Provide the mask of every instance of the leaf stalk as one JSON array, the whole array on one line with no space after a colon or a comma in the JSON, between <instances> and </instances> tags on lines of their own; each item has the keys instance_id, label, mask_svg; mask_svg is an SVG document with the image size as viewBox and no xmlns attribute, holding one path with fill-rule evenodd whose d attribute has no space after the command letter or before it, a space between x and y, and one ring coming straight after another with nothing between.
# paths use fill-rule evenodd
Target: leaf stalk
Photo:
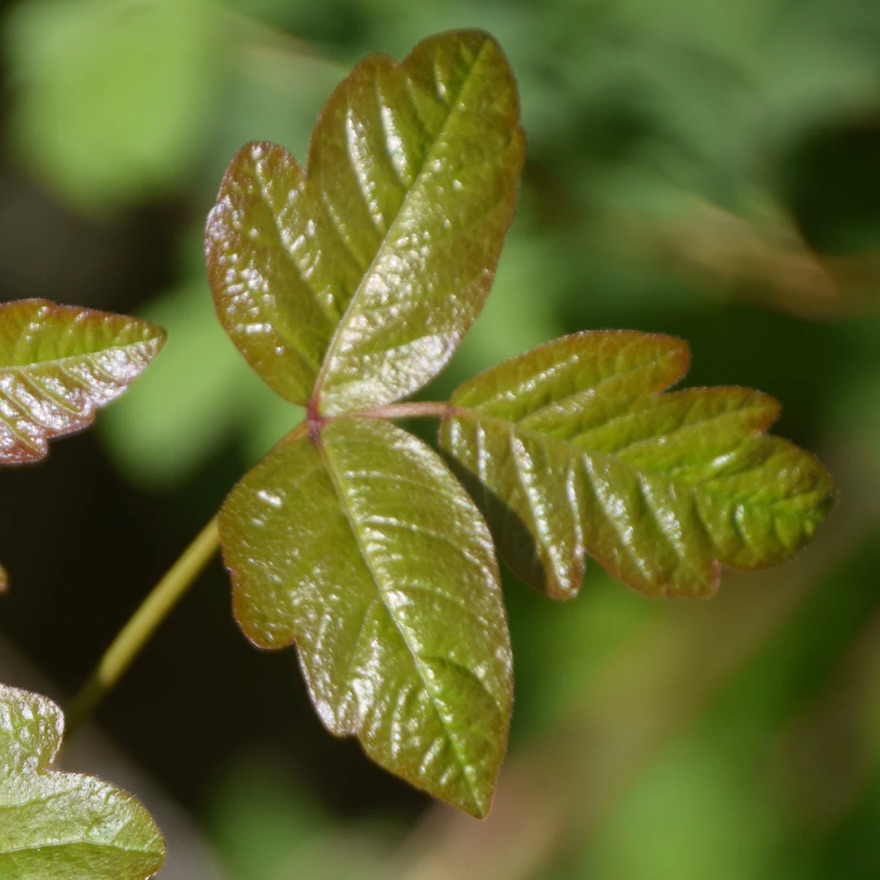
<instances>
[{"instance_id":1,"label":"leaf stalk","mask_svg":"<svg viewBox=\"0 0 880 880\"><path fill-rule=\"evenodd\" d=\"M219 536L216 515L206 525L151 591L110 645L89 677L71 702L65 719L68 736L90 718L107 693L117 684L146 643L193 583L219 547Z\"/></svg>"},{"instance_id":2,"label":"leaf stalk","mask_svg":"<svg viewBox=\"0 0 880 880\"><path fill-rule=\"evenodd\" d=\"M453 409L450 402L416 401L406 401L376 407L357 414L361 417L389 419L404 418L429 418L433 417L442 418L448 417Z\"/></svg>"}]
</instances>

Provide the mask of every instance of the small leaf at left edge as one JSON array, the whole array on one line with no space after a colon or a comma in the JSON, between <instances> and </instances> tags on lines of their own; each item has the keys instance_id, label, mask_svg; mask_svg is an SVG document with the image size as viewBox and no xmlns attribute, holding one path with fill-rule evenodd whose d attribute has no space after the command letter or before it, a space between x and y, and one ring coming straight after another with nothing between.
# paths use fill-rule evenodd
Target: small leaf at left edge
<instances>
[{"instance_id":1,"label":"small leaf at left edge","mask_svg":"<svg viewBox=\"0 0 880 880\"><path fill-rule=\"evenodd\" d=\"M162 836L146 809L130 794L94 776L56 771L50 767L62 742L63 716L59 708L46 697L0 684L0 876L6 880L144 880L159 870L165 860L166 848Z\"/></svg>"},{"instance_id":2,"label":"small leaf at left edge","mask_svg":"<svg viewBox=\"0 0 880 880\"><path fill-rule=\"evenodd\" d=\"M57 305L46 300L30 299L0 305L0 464L17 464L38 461L48 453L48 440L86 428L93 420L95 410L117 398L145 368L164 344L165 334L161 328L137 319L78 307Z\"/></svg>"},{"instance_id":3,"label":"small leaf at left edge","mask_svg":"<svg viewBox=\"0 0 880 880\"><path fill-rule=\"evenodd\" d=\"M279 648L295 642L312 700L325 726L336 735L356 735L369 757L414 785L479 817L487 813L506 746L512 702L512 659L492 540L474 504L431 447L386 421L341 418L325 426L317 443L307 438L277 447L238 483L224 504L220 517L221 544L234 584L234 614L248 637L260 647Z\"/></svg>"}]
</instances>

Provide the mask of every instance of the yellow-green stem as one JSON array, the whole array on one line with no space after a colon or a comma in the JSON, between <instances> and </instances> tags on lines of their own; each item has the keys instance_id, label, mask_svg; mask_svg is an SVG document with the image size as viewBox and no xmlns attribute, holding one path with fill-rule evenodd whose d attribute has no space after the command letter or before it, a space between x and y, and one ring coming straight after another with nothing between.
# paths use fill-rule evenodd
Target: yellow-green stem
<instances>
[{"instance_id":1,"label":"yellow-green stem","mask_svg":"<svg viewBox=\"0 0 880 880\"><path fill-rule=\"evenodd\" d=\"M148 640L191 585L219 547L219 539L216 516L202 530L148 595L111 644L92 673L72 701L65 718L68 735L86 721L109 691L116 685Z\"/></svg>"}]
</instances>

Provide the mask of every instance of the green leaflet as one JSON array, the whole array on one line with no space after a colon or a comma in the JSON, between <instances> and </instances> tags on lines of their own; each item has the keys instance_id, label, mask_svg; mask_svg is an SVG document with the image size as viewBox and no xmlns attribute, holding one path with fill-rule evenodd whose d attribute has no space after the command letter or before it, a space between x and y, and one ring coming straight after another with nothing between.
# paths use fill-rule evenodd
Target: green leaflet
<instances>
[{"instance_id":1,"label":"green leaflet","mask_svg":"<svg viewBox=\"0 0 880 880\"><path fill-rule=\"evenodd\" d=\"M124 392L162 347L166 335L161 328L132 318L76 307L56 305L45 300L30 299L0 305L0 464L14 464L37 461L47 454L49 440L84 428L92 422L95 409L107 404Z\"/></svg>"},{"instance_id":2,"label":"green leaflet","mask_svg":"<svg viewBox=\"0 0 880 880\"><path fill-rule=\"evenodd\" d=\"M766 395L743 388L702 388L658 394L684 376L690 358L686 344L673 338L623 331L581 333L559 339L504 363L463 384L452 396L453 414L441 425L440 444L451 454L486 515L501 553L520 577L558 599L575 596L582 582L586 552L616 577L641 591L658 595L708 594L717 589L721 564L745 568L765 567L787 559L810 537L833 501L833 483L817 459L782 439L762 434L778 414L778 404Z\"/></svg>"},{"instance_id":3,"label":"green leaflet","mask_svg":"<svg viewBox=\"0 0 880 880\"><path fill-rule=\"evenodd\" d=\"M279 445L241 480L224 503L219 522L225 561L233 576L235 615L248 637L261 647L276 648L295 642L311 697L324 724L335 735L357 735L369 757L413 784L477 816L486 815L506 745L512 701L511 652L491 539L476 507L433 450L411 435L383 420L340 418L325 425L316 441L307 437Z\"/></svg>"},{"instance_id":4,"label":"green leaflet","mask_svg":"<svg viewBox=\"0 0 880 880\"><path fill-rule=\"evenodd\" d=\"M514 206L524 147L515 85L503 53L486 34L464 30L426 39L399 66L383 55L363 60L333 94L314 129L306 174L283 147L256 142L241 149L227 170L205 234L209 272L219 320L250 364L282 397L307 407L306 420L238 483L220 511L220 539L234 585L234 614L248 638L266 649L296 644L313 703L330 732L358 737L368 755L409 782L476 815L486 814L507 740L511 707L510 647L489 532L477 509L434 452L383 418L442 414L443 403L394 404L420 388L443 367L482 307ZM721 564L758 568L787 558L810 536L832 500L831 480L815 458L764 432L778 415L778 403L759 392L734 387L662 393L685 374L690 356L685 343L662 336L605 332L568 336L507 362L458 388L442 419L441 443L484 512L500 549L519 576L559 598L578 591L588 552L625 582L652 594L707 594L717 587Z\"/></svg>"},{"instance_id":5,"label":"green leaflet","mask_svg":"<svg viewBox=\"0 0 880 880\"><path fill-rule=\"evenodd\" d=\"M331 416L390 403L416 391L444 366L483 305L515 203L524 150L515 82L501 50L491 38L475 30L442 34L420 43L400 66L381 54L363 60L331 96L313 132L307 173L283 147L259 142L242 148L229 166L207 225L206 244L210 277L220 321L251 365L283 397Z\"/></svg>"},{"instance_id":6,"label":"green leaflet","mask_svg":"<svg viewBox=\"0 0 880 880\"><path fill-rule=\"evenodd\" d=\"M64 717L56 705L45 697L0 684L0 875L6 880L143 880L158 871L165 859L165 843L145 808L124 791L92 776L49 770L61 743Z\"/></svg>"}]
</instances>

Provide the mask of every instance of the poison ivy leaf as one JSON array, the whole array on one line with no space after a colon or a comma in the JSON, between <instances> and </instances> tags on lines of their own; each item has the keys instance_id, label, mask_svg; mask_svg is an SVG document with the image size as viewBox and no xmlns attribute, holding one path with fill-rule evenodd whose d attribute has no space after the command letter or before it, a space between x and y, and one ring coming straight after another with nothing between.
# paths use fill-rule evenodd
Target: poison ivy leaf
<instances>
[{"instance_id":1,"label":"poison ivy leaf","mask_svg":"<svg viewBox=\"0 0 880 880\"><path fill-rule=\"evenodd\" d=\"M39 695L0 684L0 875L7 880L143 880L159 870L165 858L165 843L146 809L129 794L95 777L52 770L51 765L60 746L63 729L63 714L53 702Z\"/></svg>"},{"instance_id":2,"label":"poison ivy leaf","mask_svg":"<svg viewBox=\"0 0 880 880\"><path fill-rule=\"evenodd\" d=\"M77 307L56 305L45 300L30 299L0 305L0 463L11 464L37 461L46 455L48 440L82 429L92 422L95 409L117 398L145 368L164 343L165 333L161 328L132 318Z\"/></svg>"},{"instance_id":3,"label":"poison ivy leaf","mask_svg":"<svg viewBox=\"0 0 880 880\"><path fill-rule=\"evenodd\" d=\"M453 457L485 513L502 555L520 577L558 599L576 595L582 581L587 552L613 575L637 589L657 595L710 594L718 587L721 564L750 569L776 564L791 556L812 534L832 503L834 488L830 477L815 457L780 438L763 434L778 415L778 402L756 391L734 387L698 388L659 394L684 376L690 360L686 343L670 337L622 331L581 333L559 339L499 365L460 386L453 395L451 413L441 426L440 443Z\"/></svg>"},{"instance_id":4,"label":"poison ivy leaf","mask_svg":"<svg viewBox=\"0 0 880 880\"><path fill-rule=\"evenodd\" d=\"M341 418L326 423L318 436L280 444L233 488L220 513L220 537L234 586L234 613L247 636L260 647L279 648L295 642L311 696L324 725L335 735L357 735L369 757L415 785L477 816L486 815L506 745L512 698L510 645L491 538L475 506L432 449L387 421Z\"/></svg>"},{"instance_id":5,"label":"poison ivy leaf","mask_svg":"<svg viewBox=\"0 0 880 880\"><path fill-rule=\"evenodd\" d=\"M442 368L479 312L488 293L503 238L513 214L524 149L514 78L498 45L482 32L461 30L422 41L400 66L381 54L363 60L330 97L312 136L307 174L284 148L266 143L247 144L232 161L207 224L206 245L211 280L220 321L250 363L280 395L330 416L390 403L417 390Z\"/></svg>"}]
</instances>

